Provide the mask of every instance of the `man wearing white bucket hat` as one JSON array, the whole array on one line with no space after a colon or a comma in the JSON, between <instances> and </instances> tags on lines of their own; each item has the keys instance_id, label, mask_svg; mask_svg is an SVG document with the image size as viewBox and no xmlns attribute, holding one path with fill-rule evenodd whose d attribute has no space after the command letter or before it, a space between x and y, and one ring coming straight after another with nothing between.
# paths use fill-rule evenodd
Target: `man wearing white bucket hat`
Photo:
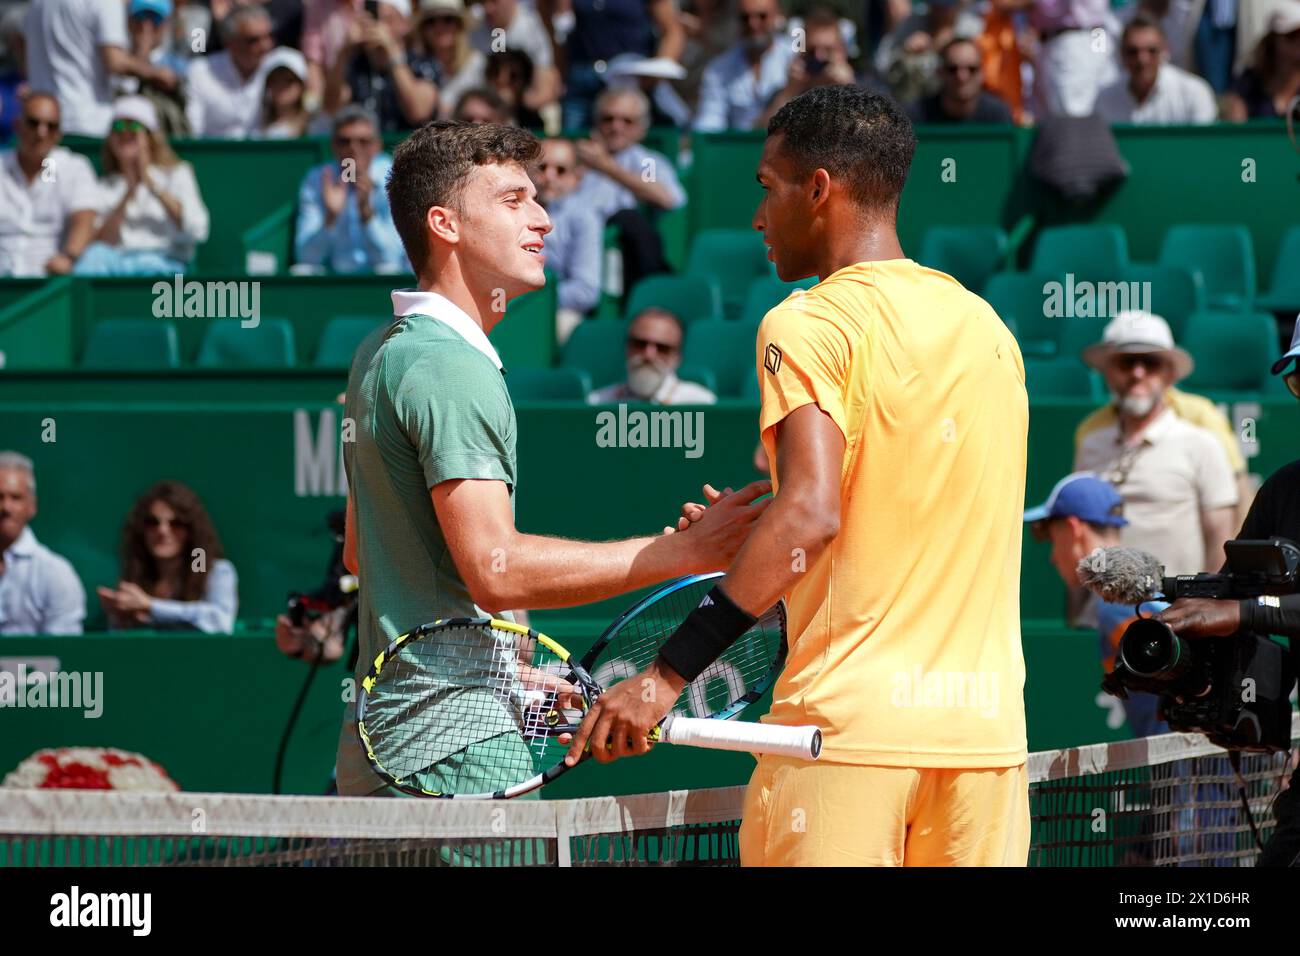
<instances>
[{"instance_id":1,"label":"man wearing white bucket hat","mask_svg":"<svg viewBox=\"0 0 1300 956\"><path fill-rule=\"evenodd\" d=\"M1134 310L1119 313L1104 329L1102 341L1084 349L1083 360L1105 377L1117 415L1116 423L1088 434L1079 444L1074 463L1075 471L1093 471L1113 483L1123 498L1129 523L1121 532L1124 545L1149 551L1160 559L1169 575L1216 570L1224 563L1223 543L1235 532L1238 489L1225 450L1211 432L1180 419L1165 403L1166 390L1192 372L1193 357L1175 345L1167 321L1148 312Z\"/></svg>"}]
</instances>

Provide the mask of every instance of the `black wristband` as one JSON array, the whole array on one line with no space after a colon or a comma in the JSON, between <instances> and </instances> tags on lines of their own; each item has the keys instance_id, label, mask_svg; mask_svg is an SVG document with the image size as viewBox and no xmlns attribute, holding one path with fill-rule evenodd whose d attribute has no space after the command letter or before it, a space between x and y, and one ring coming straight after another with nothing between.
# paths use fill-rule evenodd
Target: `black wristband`
<instances>
[{"instance_id":1,"label":"black wristband","mask_svg":"<svg viewBox=\"0 0 1300 956\"><path fill-rule=\"evenodd\" d=\"M715 586L666 641L659 653L659 659L689 683L693 681L730 646L755 623L756 619L735 604L719 587Z\"/></svg>"}]
</instances>

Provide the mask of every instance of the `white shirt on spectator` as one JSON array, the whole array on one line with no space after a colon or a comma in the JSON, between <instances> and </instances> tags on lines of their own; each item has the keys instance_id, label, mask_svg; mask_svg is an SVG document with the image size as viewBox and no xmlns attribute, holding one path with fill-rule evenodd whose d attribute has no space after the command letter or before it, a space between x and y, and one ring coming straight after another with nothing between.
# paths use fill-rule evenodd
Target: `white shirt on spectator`
<instances>
[{"instance_id":1,"label":"white shirt on spectator","mask_svg":"<svg viewBox=\"0 0 1300 956\"><path fill-rule=\"evenodd\" d=\"M1169 63L1164 63L1159 68L1154 86L1144 102L1137 103L1129 87L1129 80L1126 75L1101 90L1096 103L1096 111L1106 122L1157 125L1190 124L1208 124L1216 121L1218 112L1214 92L1206 81Z\"/></svg>"},{"instance_id":2,"label":"white shirt on spectator","mask_svg":"<svg viewBox=\"0 0 1300 956\"><path fill-rule=\"evenodd\" d=\"M440 119L450 119L461 96L471 88L481 86L485 83L486 56L478 50L472 48L469 54L456 73L450 76L444 76L439 86L438 115Z\"/></svg>"},{"instance_id":3,"label":"white shirt on spectator","mask_svg":"<svg viewBox=\"0 0 1300 956\"><path fill-rule=\"evenodd\" d=\"M196 245L206 240L209 233L209 213L202 199L192 166L187 162L182 161L172 166L151 165L148 172L151 180L158 189L176 199L181 204L182 220L179 226L174 222L161 201L141 183L127 204L121 228L119 248L125 251L154 251L186 263L193 257ZM114 173L100 181L97 209L102 217L117 206L127 189L125 177Z\"/></svg>"},{"instance_id":4,"label":"white shirt on spectator","mask_svg":"<svg viewBox=\"0 0 1300 956\"><path fill-rule=\"evenodd\" d=\"M260 69L247 79L241 76L225 50L194 61L188 76L186 114L194 137L243 139L250 137L259 124L264 78Z\"/></svg>"},{"instance_id":5,"label":"white shirt on spectator","mask_svg":"<svg viewBox=\"0 0 1300 956\"><path fill-rule=\"evenodd\" d=\"M504 31L502 38L505 42L493 45L494 29L481 14L467 36L471 46L485 55L506 50L518 50L528 54L535 69L550 67L554 63L552 47L544 25L538 13L531 7L520 3L516 9L516 15Z\"/></svg>"},{"instance_id":6,"label":"white shirt on spectator","mask_svg":"<svg viewBox=\"0 0 1300 956\"><path fill-rule=\"evenodd\" d=\"M74 212L97 209L97 187L95 173L89 161L63 147L55 147L46 158L42 168L30 183L19 165L16 150L0 150L0 276L31 277L45 275L45 263L60 251L68 219Z\"/></svg>"},{"instance_id":7,"label":"white shirt on spectator","mask_svg":"<svg viewBox=\"0 0 1300 956\"><path fill-rule=\"evenodd\" d=\"M106 135L111 118L112 83L98 49L105 46L128 48L126 6L121 0L38 0L30 5L25 22L28 87L33 90L53 93L59 101L64 132L99 137Z\"/></svg>"},{"instance_id":8,"label":"white shirt on spectator","mask_svg":"<svg viewBox=\"0 0 1300 956\"><path fill-rule=\"evenodd\" d=\"M1122 545L1147 551L1163 562L1166 576L1206 571L1202 513L1236 505L1238 498L1237 484L1224 448L1211 432L1177 417L1168 408L1143 430L1126 476L1116 486L1124 501L1124 515L1130 523L1121 529ZM1122 470L1125 448L1117 423L1088 434L1079 445L1074 464L1075 471L1095 471L1106 479Z\"/></svg>"},{"instance_id":9,"label":"white shirt on spectator","mask_svg":"<svg viewBox=\"0 0 1300 956\"><path fill-rule=\"evenodd\" d=\"M75 571L69 561L38 542L30 527L25 527L10 547L3 553L4 573L0 575L0 635L76 635L82 633L85 614L85 592Z\"/></svg>"},{"instance_id":10,"label":"white shirt on spectator","mask_svg":"<svg viewBox=\"0 0 1300 956\"><path fill-rule=\"evenodd\" d=\"M744 44L738 43L712 60L706 67L702 76L694 129L705 132L752 128L774 94L785 87L795 48L789 36L779 33L761 57L757 76L746 55Z\"/></svg>"},{"instance_id":11,"label":"white shirt on spectator","mask_svg":"<svg viewBox=\"0 0 1300 956\"><path fill-rule=\"evenodd\" d=\"M627 147L613 157L616 164L623 169L661 184L669 191L671 197L669 209L676 210L686 205L687 197L671 161L666 157L638 143ZM603 222L616 212L636 207L638 202L631 190L600 173L587 169L573 195L578 198L574 201L596 213Z\"/></svg>"},{"instance_id":12,"label":"white shirt on spectator","mask_svg":"<svg viewBox=\"0 0 1300 956\"><path fill-rule=\"evenodd\" d=\"M709 405L717 403L717 398L711 390L700 384L679 379L674 372L669 372L660 387L650 399L649 404L666 405L686 405L691 404ZM634 396L626 382L612 384L595 390L588 395L588 404L595 405L625 402L644 402L645 400Z\"/></svg>"}]
</instances>

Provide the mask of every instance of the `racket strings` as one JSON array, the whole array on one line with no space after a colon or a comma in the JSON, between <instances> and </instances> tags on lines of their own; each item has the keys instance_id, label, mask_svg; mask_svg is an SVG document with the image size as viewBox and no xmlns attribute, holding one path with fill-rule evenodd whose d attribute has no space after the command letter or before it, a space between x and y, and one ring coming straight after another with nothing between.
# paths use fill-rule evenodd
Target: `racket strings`
<instances>
[{"instance_id":1,"label":"racket strings","mask_svg":"<svg viewBox=\"0 0 1300 956\"><path fill-rule=\"evenodd\" d=\"M756 688L766 688L774 676L774 669L781 659L785 626L784 605L778 604L766 612L678 697L671 713L683 716L708 717L724 713ZM609 636L607 645L598 655L593 670L594 679L604 688L641 672L657 658L660 648L717 582L713 577L693 582L663 595L627 619Z\"/></svg>"},{"instance_id":2,"label":"racket strings","mask_svg":"<svg viewBox=\"0 0 1300 956\"><path fill-rule=\"evenodd\" d=\"M377 763L404 785L436 793L459 795L491 794L521 784L559 762L567 748L559 743L553 726L567 722L561 704L572 706L569 665L544 643L524 634L483 623L440 625L407 640L383 662L369 691L363 729Z\"/></svg>"}]
</instances>

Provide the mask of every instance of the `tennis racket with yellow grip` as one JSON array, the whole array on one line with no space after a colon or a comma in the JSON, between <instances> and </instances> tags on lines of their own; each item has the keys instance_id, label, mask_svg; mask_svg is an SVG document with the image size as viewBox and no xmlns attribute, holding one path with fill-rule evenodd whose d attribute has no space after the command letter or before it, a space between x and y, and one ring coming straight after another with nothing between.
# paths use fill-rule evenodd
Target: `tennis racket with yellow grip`
<instances>
[{"instance_id":1,"label":"tennis racket with yellow grip","mask_svg":"<svg viewBox=\"0 0 1300 956\"><path fill-rule=\"evenodd\" d=\"M367 760L378 775L393 788L413 795L466 799L505 799L534 791L570 769L564 762L570 737L606 686L639 672L685 616L718 575L706 575L669 583L620 617L580 662L556 641L528 627L495 618L447 619L424 625L396 638L373 662L358 694L357 723ZM817 759L822 739L817 728L727 722L768 688L784 657L784 605L778 605L766 614L679 697L676 708L650 735L655 742ZM604 680L592 676L592 665Z\"/></svg>"}]
</instances>

